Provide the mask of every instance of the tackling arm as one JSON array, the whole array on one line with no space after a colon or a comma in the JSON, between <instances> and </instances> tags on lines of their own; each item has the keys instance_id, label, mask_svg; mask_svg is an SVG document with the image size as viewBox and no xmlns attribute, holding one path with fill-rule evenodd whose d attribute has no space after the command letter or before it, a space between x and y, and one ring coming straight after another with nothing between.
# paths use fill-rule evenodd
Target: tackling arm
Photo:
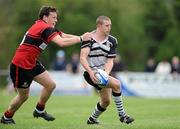
<instances>
[{"instance_id":1,"label":"tackling arm","mask_svg":"<svg viewBox=\"0 0 180 129\"><path fill-rule=\"evenodd\" d=\"M83 39L83 41L87 41L91 40L91 33L87 32L85 33L81 36L77 36L68 34L62 34L62 37L59 35L56 36L51 40L60 46L63 47L68 46L81 42Z\"/></svg>"},{"instance_id":2,"label":"tackling arm","mask_svg":"<svg viewBox=\"0 0 180 129\"><path fill-rule=\"evenodd\" d=\"M63 38L58 35L56 36L51 40L54 42L58 45L62 47L69 46L77 43L80 42L80 37L76 36L78 37L68 38Z\"/></svg>"},{"instance_id":3,"label":"tackling arm","mask_svg":"<svg viewBox=\"0 0 180 129\"><path fill-rule=\"evenodd\" d=\"M75 35L69 34L67 34L62 32L62 36L60 37L65 38L71 38L80 37Z\"/></svg>"}]
</instances>

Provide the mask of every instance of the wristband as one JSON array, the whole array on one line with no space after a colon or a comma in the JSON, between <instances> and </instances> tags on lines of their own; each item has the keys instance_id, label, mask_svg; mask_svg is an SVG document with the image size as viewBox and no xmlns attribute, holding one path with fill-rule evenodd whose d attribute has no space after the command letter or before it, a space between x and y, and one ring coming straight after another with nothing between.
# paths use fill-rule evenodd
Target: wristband
<instances>
[{"instance_id":1,"label":"wristband","mask_svg":"<svg viewBox=\"0 0 180 129\"><path fill-rule=\"evenodd\" d=\"M80 36L80 41L83 42L82 36Z\"/></svg>"}]
</instances>

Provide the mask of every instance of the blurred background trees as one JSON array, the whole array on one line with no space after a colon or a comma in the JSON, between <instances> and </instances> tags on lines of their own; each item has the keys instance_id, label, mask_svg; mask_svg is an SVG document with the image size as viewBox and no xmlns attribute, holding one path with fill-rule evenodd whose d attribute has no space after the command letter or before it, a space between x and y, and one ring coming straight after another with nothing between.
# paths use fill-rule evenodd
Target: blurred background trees
<instances>
[{"instance_id":1,"label":"blurred background trees","mask_svg":"<svg viewBox=\"0 0 180 129\"><path fill-rule=\"evenodd\" d=\"M98 15L106 15L110 17L112 21L112 33L118 40L118 51L130 71L143 71L146 60L150 57L152 57L159 61L165 58L171 60L172 56L176 55L180 57L180 9L180 1L178 0L105 0L52 0L54 1L46 0L28 0L24 1L20 0L1 0L0 3L0 51L0 69L7 69L8 66L16 49L29 26L31 26L38 17L38 11L42 5L49 5L56 6L59 10L59 22L56 27L67 33L79 35L86 31L92 31L95 27L95 21ZM56 50L63 49L66 53L68 59L74 51L80 51L80 44L65 48L60 48L53 44L45 50L41 56L40 59L48 69L50 67L55 56Z\"/></svg>"}]
</instances>

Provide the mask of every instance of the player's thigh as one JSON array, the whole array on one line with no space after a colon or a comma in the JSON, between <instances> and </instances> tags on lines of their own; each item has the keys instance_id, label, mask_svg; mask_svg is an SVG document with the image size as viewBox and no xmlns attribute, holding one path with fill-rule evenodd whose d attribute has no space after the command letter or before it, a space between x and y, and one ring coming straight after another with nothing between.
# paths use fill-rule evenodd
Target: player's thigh
<instances>
[{"instance_id":1,"label":"player's thigh","mask_svg":"<svg viewBox=\"0 0 180 129\"><path fill-rule=\"evenodd\" d=\"M55 87L55 83L51 77L48 71L47 70L41 73L42 74L36 75L33 79L33 80L40 84L44 87L47 88L51 87Z\"/></svg>"},{"instance_id":2,"label":"player's thigh","mask_svg":"<svg viewBox=\"0 0 180 129\"><path fill-rule=\"evenodd\" d=\"M109 103L111 99L112 89L110 88L104 88L100 90L99 93L101 101L109 101Z\"/></svg>"}]
</instances>

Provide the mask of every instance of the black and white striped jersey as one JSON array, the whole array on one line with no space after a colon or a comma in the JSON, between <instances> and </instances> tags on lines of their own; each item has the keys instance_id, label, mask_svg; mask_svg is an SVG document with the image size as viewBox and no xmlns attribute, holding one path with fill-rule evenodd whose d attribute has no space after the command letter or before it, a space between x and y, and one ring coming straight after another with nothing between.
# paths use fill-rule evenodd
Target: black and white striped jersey
<instances>
[{"instance_id":1,"label":"black and white striped jersey","mask_svg":"<svg viewBox=\"0 0 180 129\"><path fill-rule=\"evenodd\" d=\"M116 38L110 35L105 39L105 40L101 42L96 42L93 38L91 41L87 42L83 42L81 45L81 49L87 47L91 48L90 49L90 52L88 56L88 60L87 58L90 67L93 69L99 68L100 69L104 69L104 68L107 58L115 58L116 56L117 40Z\"/></svg>"}]
</instances>

